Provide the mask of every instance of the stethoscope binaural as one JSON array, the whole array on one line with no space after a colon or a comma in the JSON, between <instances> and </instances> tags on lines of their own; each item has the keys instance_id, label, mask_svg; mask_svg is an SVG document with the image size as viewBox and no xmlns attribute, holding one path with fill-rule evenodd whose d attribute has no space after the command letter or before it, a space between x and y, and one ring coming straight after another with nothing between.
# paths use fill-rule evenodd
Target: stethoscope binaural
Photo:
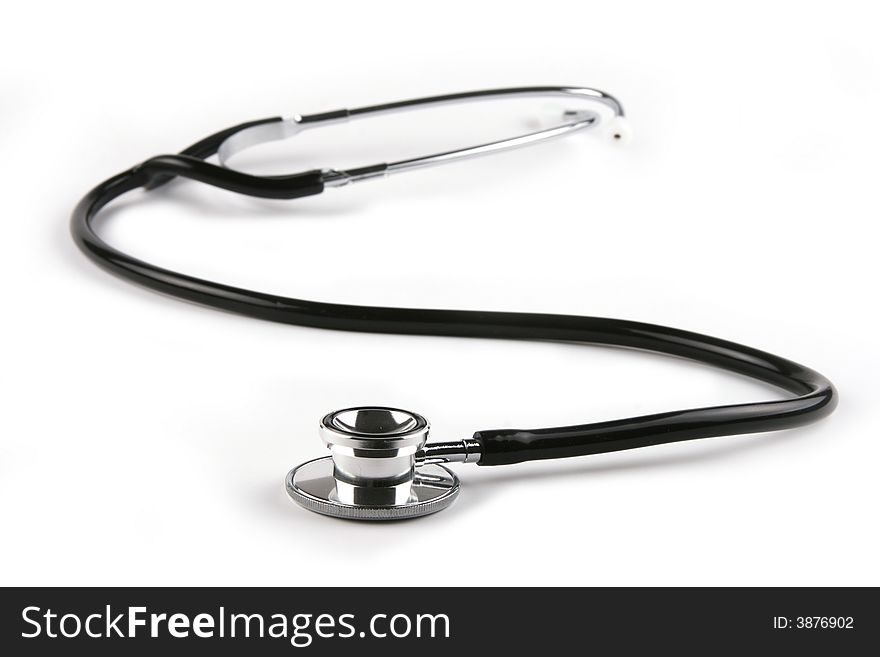
<instances>
[{"instance_id":1,"label":"stethoscope binaural","mask_svg":"<svg viewBox=\"0 0 880 657\"><path fill-rule=\"evenodd\" d=\"M787 399L682 410L582 425L525 430L501 429L478 431L469 439L427 445L429 422L419 414L387 407L358 407L327 414L318 429L331 455L302 464L289 472L286 479L287 494L303 507L326 515L355 519L391 519L417 517L441 510L453 502L459 491L459 479L444 465L453 461L487 466L595 454L708 437L780 430L813 422L831 413L838 399L831 382L818 372L778 356L713 337L667 327L624 320L566 315L352 306L289 298L234 287L164 269L123 253L106 243L94 230L93 217L109 202L134 188L154 189L179 176L255 197L291 199L320 193L326 188L499 151L609 124L611 138L624 141L629 135L621 105L614 97L594 89L571 87L529 87L468 92L288 118L275 117L241 124L209 136L176 155L159 155L107 180L88 193L73 211L72 236L85 254L109 271L156 290L188 300L261 319L317 328L383 333L563 341L627 347L673 355L712 365L778 386L794 395ZM560 97L584 103L584 108L564 111L559 125L508 139L411 159L344 170L324 169L282 176L256 176L229 168L228 161L242 150L264 142L288 138L309 129L359 117L458 102L503 99L515 97ZM216 155L218 165L206 160Z\"/></svg>"}]
</instances>

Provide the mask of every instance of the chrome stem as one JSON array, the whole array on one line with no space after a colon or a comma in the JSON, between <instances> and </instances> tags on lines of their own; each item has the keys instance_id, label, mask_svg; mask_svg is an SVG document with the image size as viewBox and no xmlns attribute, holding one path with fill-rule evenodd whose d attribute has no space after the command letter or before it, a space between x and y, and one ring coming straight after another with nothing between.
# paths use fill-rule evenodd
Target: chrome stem
<instances>
[{"instance_id":1,"label":"chrome stem","mask_svg":"<svg viewBox=\"0 0 880 657\"><path fill-rule=\"evenodd\" d=\"M416 464L439 464L456 462L465 463L477 463L480 459L482 453L480 443L472 439L459 440L461 441L430 444L426 445L415 454Z\"/></svg>"}]
</instances>

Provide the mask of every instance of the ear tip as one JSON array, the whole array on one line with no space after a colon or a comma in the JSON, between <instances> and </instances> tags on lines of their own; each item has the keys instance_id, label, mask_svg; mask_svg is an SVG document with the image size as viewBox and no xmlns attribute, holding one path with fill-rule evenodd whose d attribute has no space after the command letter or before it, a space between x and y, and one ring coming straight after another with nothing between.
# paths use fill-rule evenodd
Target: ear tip
<instances>
[{"instance_id":1,"label":"ear tip","mask_svg":"<svg viewBox=\"0 0 880 657\"><path fill-rule=\"evenodd\" d=\"M615 116L610 122L610 127L608 133L611 138L614 142L625 144L630 142L632 139L632 129L627 119L623 116Z\"/></svg>"}]
</instances>

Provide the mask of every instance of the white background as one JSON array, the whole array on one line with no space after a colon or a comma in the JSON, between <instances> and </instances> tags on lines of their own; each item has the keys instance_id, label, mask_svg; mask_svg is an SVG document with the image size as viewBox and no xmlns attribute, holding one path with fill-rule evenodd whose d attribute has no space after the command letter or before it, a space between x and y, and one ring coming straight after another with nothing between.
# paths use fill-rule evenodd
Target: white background
<instances>
[{"instance_id":1,"label":"white background","mask_svg":"<svg viewBox=\"0 0 880 657\"><path fill-rule=\"evenodd\" d=\"M870 3L583 3L252 2L22 3L6 8L0 34L0 155L3 301L0 433L0 584L211 584L880 585L878 562L877 232L880 137L880 23ZM409 407L431 418L434 440L458 439L481 429L572 424L693 406L773 398L782 393L749 380L675 359L596 347L337 333L272 324L187 304L108 276L79 253L68 236L68 215L79 197L101 180L153 155L173 152L222 127L265 116L328 110L446 92L534 83L595 86L617 95L628 109L636 139L624 149L590 133L494 157L372 182L293 202L261 202L184 182L150 194L130 193L104 215L100 231L115 245L159 264L232 284L311 299L387 305L573 313L649 321L724 337L801 361L831 377L840 390L840 409L820 424L784 433L715 439L579 459L493 468L459 466L463 492L454 507L433 517L397 524L355 524L311 515L288 502L281 481L290 466L322 454L315 424L329 410L367 403ZM359 122L242 156L240 167L279 172L376 162L519 131L539 105L522 111L427 112L396 121Z\"/></svg>"}]
</instances>

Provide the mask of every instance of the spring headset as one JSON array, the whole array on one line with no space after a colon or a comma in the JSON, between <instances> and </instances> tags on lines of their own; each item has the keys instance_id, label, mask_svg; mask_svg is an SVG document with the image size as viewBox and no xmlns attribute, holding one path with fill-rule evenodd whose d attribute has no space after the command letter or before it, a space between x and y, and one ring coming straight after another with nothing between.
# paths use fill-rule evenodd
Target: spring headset
<instances>
[{"instance_id":1,"label":"spring headset","mask_svg":"<svg viewBox=\"0 0 880 657\"><path fill-rule=\"evenodd\" d=\"M305 463L288 472L285 484L290 497L305 508L325 515L354 519L400 519L430 514L449 506L459 494L459 478L444 465L453 461L488 466L595 454L709 437L779 430L810 423L833 412L837 395L830 381L817 372L779 356L709 336L661 326L622 320L568 315L377 307L334 304L283 297L234 287L157 267L113 248L94 231L93 218L110 201L135 188L154 189L179 176L250 196L288 200L320 193L327 188L530 144L611 123L608 133L619 142L629 137L622 106L614 97L594 89L573 87L526 87L459 93L289 118L278 117L244 123L209 136L176 155L156 156L99 184L80 201L72 216L72 236L84 253L109 271L158 291L209 306L266 320L317 328L380 333L560 341L641 349L682 357L718 367L778 386L793 395L787 399L682 410L582 425L524 430L500 429L478 431L469 439L427 445L429 425L424 416L398 409L382 407L351 408L325 415L318 430L331 455ZM410 159L344 170L326 169L279 176L254 176L227 167L230 157L255 144L288 138L306 130L368 116L444 104L516 97L563 97L584 107L563 112L559 125L501 141ZM216 154L219 164L205 161Z\"/></svg>"}]
</instances>

